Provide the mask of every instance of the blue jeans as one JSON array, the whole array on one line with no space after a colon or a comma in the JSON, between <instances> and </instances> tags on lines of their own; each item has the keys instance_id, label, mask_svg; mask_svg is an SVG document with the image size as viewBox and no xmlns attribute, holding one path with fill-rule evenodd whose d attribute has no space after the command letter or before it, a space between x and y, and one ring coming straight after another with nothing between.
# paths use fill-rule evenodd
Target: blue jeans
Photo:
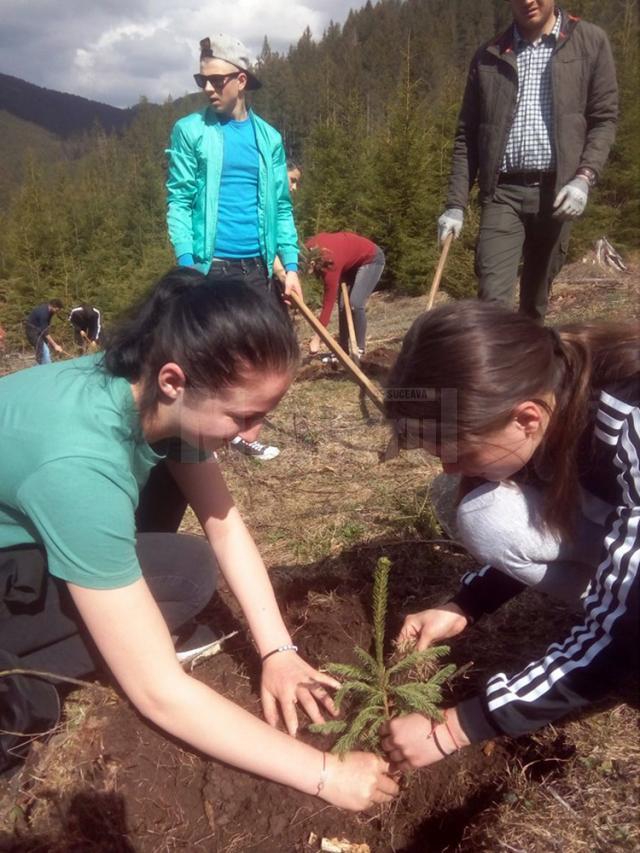
<instances>
[{"instance_id":1,"label":"blue jeans","mask_svg":"<svg viewBox=\"0 0 640 853\"><path fill-rule=\"evenodd\" d=\"M37 364L48 364L52 362L50 350L45 337L48 330L39 330L35 327L25 322L25 330L28 341L34 347L36 360Z\"/></svg>"},{"instance_id":2,"label":"blue jeans","mask_svg":"<svg viewBox=\"0 0 640 853\"><path fill-rule=\"evenodd\" d=\"M207 276L217 280L222 280L226 278L236 278L243 279L247 284L261 286L269 286L269 277L266 264L261 257L240 259L230 258L214 258Z\"/></svg>"},{"instance_id":3,"label":"blue jeans","mask_svg":"<svg viewBox=\"0 0 640 853\"><path fill-rule=\"evenodd\" d=\"M38 364L49 364L52 362L50 350L48 344L43 341L38 348L36 352L36 359Z\"/></svg>"}]
</instances>

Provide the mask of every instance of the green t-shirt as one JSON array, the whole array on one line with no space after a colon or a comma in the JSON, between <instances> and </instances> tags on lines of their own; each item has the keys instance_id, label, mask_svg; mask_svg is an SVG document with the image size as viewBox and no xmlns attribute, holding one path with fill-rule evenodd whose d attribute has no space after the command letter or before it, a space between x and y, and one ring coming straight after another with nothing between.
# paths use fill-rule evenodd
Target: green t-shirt
<instances>
[{"instance_id":1,"label":"green t-shirt","mask_svg":"<svg viewBox=\"0 0 640 853\"><path fill-rule=\"evenodd\" d=\"M51 574L84 587L104 589L128 585L142 576L135 549L135 514L140 490L154 465L164 457L153 450L143 437L129 382L125 379L112 377L101 369L99 354L50 365L34 367L0 378L0 548L33 543L44 546Z\"/></svg>"}]
</instances>

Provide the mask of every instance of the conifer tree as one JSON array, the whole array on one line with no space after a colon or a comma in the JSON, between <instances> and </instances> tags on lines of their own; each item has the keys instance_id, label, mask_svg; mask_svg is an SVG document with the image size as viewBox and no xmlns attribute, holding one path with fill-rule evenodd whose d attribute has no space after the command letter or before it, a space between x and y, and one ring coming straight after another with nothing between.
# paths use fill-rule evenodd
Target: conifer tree
<instances>
[{"instance_id":1,"label":"conifer tree","mask_svg":"<svg viewBox=\"0 0 640 853\"><path fill-rule=\"evenodd\" d=\"M387 260L386 274L391 283L406 292L418 293L426 289L429 271L433 268L437 255L434 227L434 222L437 217L439 191L435 153L436 140L433 126L428 123L428 112L419 98L417 84L412 78L412 44L408 38L404 58L404 71L389 113L388 125L377 140L376 171L376 183L371 204L377 225L375 238L384 248Z\"/></svg>"}]
</instances>

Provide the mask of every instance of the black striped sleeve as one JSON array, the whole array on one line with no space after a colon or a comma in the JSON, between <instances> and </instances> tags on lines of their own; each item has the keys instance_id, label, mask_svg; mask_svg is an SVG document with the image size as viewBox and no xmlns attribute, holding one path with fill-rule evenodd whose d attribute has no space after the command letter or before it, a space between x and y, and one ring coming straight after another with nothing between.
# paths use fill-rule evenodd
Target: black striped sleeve
<instances>
[{"instance_id":1,"label":"black striped sleeve","mask_svg":"<svg viewBox=\"0 0 640 853\"><path fill-rule=\"evenodd\" d=\"M601 560L584 602L585 619L574 627L563 642L552 644L542 658L531 663L513 677L499 672L488 681L485 694L463 703L459 709L462 724L472 740L480 740L500 732L516 736L536 729L607 694L623 670L637 667L638 645L640 534L640 410L603 393L595 430L596 439L611 447L619 504L608 519Z\"/></svg>"},{"instance_id":2,"label":"black striped sleeve","mask_svg":"<svg viewBox=\"0 0 640 853\"><path fill-rule=\"evenodd\" d=\"M470 621L476 621L482 616L493 612L505 603L526 589L526 585L520 581L488 565L476 572L469 572L463 575L461 587L452 600L462 611Z\"/></svg>"}]
</instances>

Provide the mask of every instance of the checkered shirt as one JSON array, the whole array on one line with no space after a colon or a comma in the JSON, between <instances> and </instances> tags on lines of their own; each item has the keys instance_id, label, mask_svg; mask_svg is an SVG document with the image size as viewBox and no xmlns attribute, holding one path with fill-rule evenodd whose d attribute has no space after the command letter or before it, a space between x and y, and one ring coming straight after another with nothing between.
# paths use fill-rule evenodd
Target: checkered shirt
<instances>
[{"instance_id":1,"label":"checkered shirt","mask_svg":"<svg viewBox=\"0 0 640 853\"><path fill-rule=\"evenodd\" d=\"M551 73L551 58L560 32L561 15L557 14L553 31L534 42L525 41L514 23L514 50L516 54L518 77L518 88L515 117L510 131L501 168L501 172L539 171L553 171L557 162L553 140L553 107Z\"/></svg>"}]
</instances>

